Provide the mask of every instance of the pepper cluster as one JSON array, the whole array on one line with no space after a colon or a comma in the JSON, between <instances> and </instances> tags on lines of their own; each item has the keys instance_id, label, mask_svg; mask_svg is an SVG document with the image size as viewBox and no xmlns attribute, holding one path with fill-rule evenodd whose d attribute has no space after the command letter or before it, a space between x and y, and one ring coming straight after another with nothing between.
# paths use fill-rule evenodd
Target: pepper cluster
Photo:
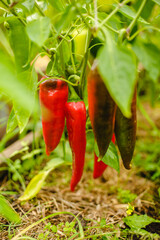
<instances>
[{"instance_id":1,"label":"pepper cluster","mask_svg":"<svg viewBox=\"0 0 160 240\"><path fill-rule=\"evenodd\" d=\"M65 81L58 79L50 79L42 82L40 85L39 97L40 101L42 116L43 135L46 147L46 154L49 155L56 148L60 141L65 125L65 117L70 145L72 152L73 165L72 168L72 176L70 186L72 192L82 177L85 159L86 143L86 108L84 103L70 86L68 91L68 85ZM125 168L129 169L134 150L136 137L136 90L135 92L131 106L131 111L132 115L130 119L125 117L115 103L107 89L98 71L96 62L94 62L88 77L87 82L89 114L94 135L99 151L99 156L98 158L94 152L94 166L93 177L97 178L101 176L107 166L103 161L97 161L102 159L106 153L111 141L115 144L115 137ZM68 101L68 93L70 92L71 101Z\"/></svg>"},{"instance_id":2,"label":"pepper cluster","mask_svg":"<svg viewBox=\"0 0 160 240\"><path fill-rule=\"evenodd\" d=\"M67 102L68 98L68 86L66 82L59 79L52 79L44 81L40 85L39 98L41 107L42 119L43 135L46 147L46 154L49 155L56 148L60 141L64 129L65 121L66 117L66 122L68 133L69 141L72 152L73 165L72 176L70 186L72 192L80 180L82 176L85 158L86 142L86 110L84 102L78 99L74 100L76 101Z\"/></svg>"},{"instance_id":3,"label":"pepper cluster","mask_svg":"<svg viewBox=\"0 0 160 240\"><path fill-rule=\"evenodd\" d=\"M131 105L131 118L126 118L122 113L113 100L108 91L98 71L97 64L95 60L88 76L88 95L89 113L94 135L98 146L99 152L99 158L102 159L106 153L110 142L115 141L112 137L115 132L116 141L122 158L125 169L130 169L130 164L132 159L135 146L136 138L136 126L137 122L136 117L136 88L135 90L133 98ZM103 162L99 162L99 169L100 173L106 166L103 165ZM100 176L94 170L94 177ZM95 154L95 164L97 164L97 158Z\"/></svg>"}]
</instances>

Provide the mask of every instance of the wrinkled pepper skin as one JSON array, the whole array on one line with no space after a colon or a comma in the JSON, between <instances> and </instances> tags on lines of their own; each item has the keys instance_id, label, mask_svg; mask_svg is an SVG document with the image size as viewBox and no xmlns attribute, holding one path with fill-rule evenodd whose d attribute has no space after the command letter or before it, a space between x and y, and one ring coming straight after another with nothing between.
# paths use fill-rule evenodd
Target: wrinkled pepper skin
<instances>
[{"instance_id":1,"label":"wrinkled pepper skin","mask_svg":"<svg viewBox=\"0 0 160 240\"><path fill-rule=\"evenodd\" d=\"M45 81L40 84L40 88L39 95L41 109L42 117L42 121L43 135L46 146L46 154L49 155L56 148L59 143L64 129L65 119L65 103L67 102L68 98L68 87L67 83L59 79L51 79Z\"/></svg>"},{"instance_id":2,"label":"wrinkled pepper skin","mask_svg":"<svg viewBox=\"0 0 160 240\"><path fill-rule=\"evenodd\" d=\"M115 117L116 105L110 95L101 77L98 72L97 66L94 63L88 77L87 82L88 98L89 110L89 114L93 131L95 139L97 143L100 155L98 156L102 159L106 152L108 148L110 141L111 141L114 129Z\"/></svg>"},{"instance_id":3,"label":"wrinkled pepper skin","mask_svg":"<svg viewBox=\"0 0 160 240\"><path fill-rule=\"evenodd\" d=\"M100 177L103 173L107 167L109 165L106 165L103 161L99 161L98 163L98 158L96 154L94 152L94 163L93 178L95 179ZM115 135L113 134L112 138L112 142L115 143Z\"/></svg>"},{"instance_id":4,"label":"wrinkled pepper skin","mask_svg":"<svg viewBox=\"0 0 160 240\"><path fill-rule=\"evenodd\" d=\"M127 169L129 169L131 168L130 164L133 156L136 140L136 129L137 125L136 110L136 99L137 91L135 90L131 106L131 118L128 118L124 117L122 113L118 107L116 112L115 129L115 134L118 147L120 152L124 167Z\"/></svg>"},{"instance_id":5,"label":"wrinkled pepper skin","mask_svg":"<svg viewBox=\"0 0 160 240\"><path fill-rule=\"evenodd\" d=\"M85 160L86 140L86 110L85 105L83 101L79 101L77 102L69 102L65 104L65 109L66 121L68 133L69 141L72 152L72 158L73 162L72 169L72 176L70 186L71 191L73 191L80 180L82 176L84 165Z\"/></svg>"}]
</instances>

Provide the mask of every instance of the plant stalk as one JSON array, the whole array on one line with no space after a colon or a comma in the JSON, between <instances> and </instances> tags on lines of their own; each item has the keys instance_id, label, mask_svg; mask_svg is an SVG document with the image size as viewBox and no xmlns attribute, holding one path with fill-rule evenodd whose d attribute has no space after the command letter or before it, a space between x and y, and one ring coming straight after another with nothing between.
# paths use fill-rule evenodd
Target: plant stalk
<instances>
[{"instance_id":1,"label":"plant stalk","mask_svg":"<svg viewBox=\"0 0 160 240\"><path fill-rule=\"evenodd\" d=\"M118 12L121 7L131 1L132 0L124 0L123 2L118 4L116 8L103 20L99 26L100 27L102 27L115 13Z\"/></svg>"},{"instance_id":2,"label":"plant stalk","mask_svg":"<svg viewBox=\"0 0 160 240\"><path fill-rule=\"evenodd\" d=\"M139 17L147 1L148 0L143 0L140 6L140 8L139 8L135 18L134 18L128 27L126 31L130 34L130 33L132 30L134 26L137 21L137 20Z\"/></svg>"},{"instance_id":3,"label":"plant stalk","mask_svg":"<svg viewBox=\"0 0 160 240\"><path fill-rule=\"evenodd\" d=\"M145 30L151 29L155 31L160 32L160 29L156 27L150 26L148 26L140 29L136 32L130 37L129 36L128 40L131 41L141 32Z\"/></svg>"},{"instance_id":4,"label":"plant stalk","mask_svg":"<svg viewBox=\"0 0 160 240\"><path fill-rule=\"evenodd\" d=\"M0 0L1 3L7 8L8 8L11 13L16 17L17 17L20 22L25 26L26 26L26 23L20 18L19 18L18 14L13 10L15 9L11 9L9 5L2 0Z\"/></svg>"},{"instance_id":5,"label":"plant stalk","mask_svg":"<svg viewBox=\"0 0 160 240\"><path fill-rule=\"evenodd\" d=\"M90 43L91 37L90 29L89 31L88 29L87 39L85 47L85 54L83 60L82 70L80 78L80 95L82 98L83 100L84 95L83 97L84 92L85 80L86 74L86 70L88 58L88 51L89 53L88 48Z\"/></svg>"},{"instance_id":6,"label":"plant stalk","mask_svg":"<svg viewBox=\"0 0 160 240\"><path fill-rule=\"evenodd\" d=\"M94 0L94 10L95 24L95 31L97 31L98 27L98 22L97 9L97 0Z\"/></svg>"},{"instance_id":7,"label":"plant stalk","mask_svg":"<svg viewBox=\"0 0 160 240\"><path fill-rule=\"evenodd\" d=\"M46 16L45 15L35 0L35 6L39 12L42 16Z\"/></svg>"}]
</instances>

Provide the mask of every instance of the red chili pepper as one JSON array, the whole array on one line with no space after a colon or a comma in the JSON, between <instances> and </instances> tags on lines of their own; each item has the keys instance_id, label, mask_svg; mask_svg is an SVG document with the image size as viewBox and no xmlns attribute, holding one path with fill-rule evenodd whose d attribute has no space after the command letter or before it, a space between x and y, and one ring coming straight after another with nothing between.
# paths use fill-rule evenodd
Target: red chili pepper
<instances>
[{"instance_id":1,"label":"red chili pepper","mask_svg":"<svg viewBox=\"0 0 160 240\"><path fill-rule=\"evenodd\" d=\"M107 167L109 165L106 165L103 161L99 161L98 163L98 158L96 154L94 152L94 163L93 178L95 179L100 177L103 173ZM112 138L112 142L115 143L115 135L113 134Z\"/></svg>"},{"instance_id":2,"label":"red chili pepper","mask_svg":"<svg viewBox=\"0 0 160 240\"><path fill-rule=\"evenodd\" d=\"M68 98L68 88L67 83L59 79L51 79L45 81L40 84L40 88L39 95L41 109L42 115L42 119L43 135L46 146L46 154L49 155L57 146L60 141L64 129L65 119L65 112L64 108Z\"/></svg>"},{"instance_id":3,"label":"red chili pepper","mask_svg":"<svg viewBox=\"0 0 160 240\"><path fill-rule=\"evenodd\" d=\"M65 110L67 127L69 139L70 146L72 150L72 157L73 161L72 176L70 186L71 191L73 191L80 180L83 172L84 163L85 159L86 141L86 114L86 110L85 105L83 101L79 101L77 102L69 102L65 104Z\"/></svg>"},{"instance_id":4,"label":"red chili pepper","mask_svg":"<svg viewBox=\"0 0 160 240\"><path fill-rule=\"evenodd\" d=\"M107 150L113 134L114 128L116 105L109 93L98 71L97 66L95 61L90 72L88 76L88 82L87 86L88 92L89 114L93 131L98 147L100 156L98 156L102 159L105 154Z\"/></svg>"}]
</instances>

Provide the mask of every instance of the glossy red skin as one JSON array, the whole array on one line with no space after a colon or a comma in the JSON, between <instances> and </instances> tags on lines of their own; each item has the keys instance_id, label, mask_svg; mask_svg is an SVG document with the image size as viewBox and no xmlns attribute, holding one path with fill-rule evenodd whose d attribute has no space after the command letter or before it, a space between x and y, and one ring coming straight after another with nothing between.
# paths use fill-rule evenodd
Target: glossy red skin
<instances>
[{"instance_id":1,"label":"glossy red skin","mask_svg":"<svg viewBox=\"0 0 160 240\"><path fill-rule=\"evenodd\" d=\"M56 148L59 143L64 129L65 119L65 112L64 108L68 98L68 88L67 83L59 79L51 79L45 81L40 84L40 88L39 95L41 109L42 117L42 121L43 135L46 146L46 154L49 155Z\"/></svg>"},{"instance_id":2,"label":"glossy red skin","mask_svg":"<svg viewBox=\"0 0 160 240\"><path fill-rule=\"evenodd\" d=\"M96 154L94 152L94 163L93 178L95 179L100 177L108 166L109 165L106 165L103 161L99 161L98 163L98 158ZM112 138L112 142L115 143L115 135L113 134Z\"/></svg>"},{"instance_id":3,"label":"glossy red skin","mask_svg":"<svg viewBox=\"0 0 160 240\"><path fill-rule=\"evenodd\" d=\"M99 73L96 65L94 61L91 71L88 76L87 81L88 100L89 108L89 114L93 131L95 139L97 143L100 155L99 157L102 158L105 154L108 148L110 141L111 141L114 130L115 116L116 109L116 105L109 93Z\"/></svg>"},{"instance_id":4,"label":"glossy red skin","mask_svg":"<svg viewBox=\"0 0 160 240\"><path fill-rule=\"evenodd\" d=\"M71 191L73 191L80 180L82 176L83 172L84 164L85 160L86 140L86 110L85 105L83 101L78 101L80 102L69 102L65 104L65 109L66 121L68 133L69 141L72 152L72 158L73 162L72 169L72 176L70 186Z\"/></svg>"}]
</instances>

